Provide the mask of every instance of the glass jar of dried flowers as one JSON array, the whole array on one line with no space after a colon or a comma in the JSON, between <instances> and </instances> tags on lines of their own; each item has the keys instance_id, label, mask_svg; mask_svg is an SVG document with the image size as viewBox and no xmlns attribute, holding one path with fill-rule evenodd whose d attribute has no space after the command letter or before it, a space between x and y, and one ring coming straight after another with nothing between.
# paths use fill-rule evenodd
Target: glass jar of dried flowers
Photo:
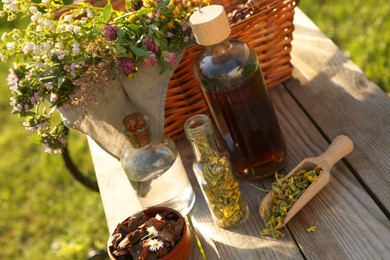
<instances>
[{"instance_id":1,"label":"glass jar of dried flowers","mask_svg":"<svg viewBox=\"0 0 390 260\"><path fill-rule=\"evenodd\" d=\"M184 125L185 133L187 138L190 142L195 156L195 160L193 164L194 171L207 201L214 220L218 226L226 228L235 226L244 223L247 219L249 214L248 209L240 189L239 183L235 178L228 157L221 153L218 147L211 120L208 116L201 114L192 117L187 120Z\"/></svg>"}]
</instances>

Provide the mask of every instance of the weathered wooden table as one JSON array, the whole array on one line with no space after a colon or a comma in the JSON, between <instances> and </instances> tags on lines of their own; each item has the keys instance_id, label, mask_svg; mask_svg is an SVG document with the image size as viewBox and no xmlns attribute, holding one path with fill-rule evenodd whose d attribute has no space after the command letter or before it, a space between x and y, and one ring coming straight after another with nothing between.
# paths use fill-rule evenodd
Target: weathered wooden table
<instances>
[{"instance_id":1,"label":"weathered wooden table","mask_svg":"<svg viewBox=\"0 0 390 260\"><path fill-rule=\"evenodd\" d=\"M220 229L213 223L206 203L191 168L193 157L189 144L186 140L179 140L178 146L196 195L196 203L189 215L193 235L197 236L207 259L283 259L287 258L308 259L390 259L390 99L384 92L366 78L363 72L346 57L342 53L333 42L323 35L315 25L297 8L294 21L295 28L292 52L292 62L294 66L293 78L270 91L288 148L288 156L286 165L281 173L286 173L304 158L316 156L322 153L336 136L342 134L349 136L354 142L354 151L333 167L331 182L291 220L285 229L281 230L287 235L279 240L258 235L264 225L258 213L259 201L265 194L255 189L250 184L263 185L269 189L272 179L263 183L241 182L245 197L250 209L250 219L241 227L230 230ZM94 164L109 229L107 238L119 222L140 209L133 191L118 161L106 153L89 139ZM190 259L203 259L197 244L193 243ZM315 232L308 232L307 228L313 224L317 228Z\"/></svg>"}]
</instances>

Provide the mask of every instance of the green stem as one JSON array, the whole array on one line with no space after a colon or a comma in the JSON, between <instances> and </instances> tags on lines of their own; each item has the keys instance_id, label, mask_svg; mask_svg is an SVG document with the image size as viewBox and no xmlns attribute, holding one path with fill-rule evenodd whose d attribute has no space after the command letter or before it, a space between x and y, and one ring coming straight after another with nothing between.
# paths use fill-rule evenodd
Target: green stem
<instances>
[{"instance_id":1,"label":"green stem","mask_svg":"<svg viewBox=\"0 0 390 260\"><path fill-rule=\"evenodd\" d=\"M254 184L250 184L252 187L258 190L269 193L270 192L272 191L270 190L265 189L255 186Z\"/></svg>"}]
</instances>

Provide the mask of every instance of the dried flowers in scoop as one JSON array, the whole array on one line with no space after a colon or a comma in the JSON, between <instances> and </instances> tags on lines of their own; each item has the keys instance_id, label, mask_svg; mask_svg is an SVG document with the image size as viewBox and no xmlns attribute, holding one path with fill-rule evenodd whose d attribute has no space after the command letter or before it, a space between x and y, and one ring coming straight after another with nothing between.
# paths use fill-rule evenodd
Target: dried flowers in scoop
<instances>
[{"instance_id":1,"label":"dried flowers in scoop","mask_svg":"<svg viewBox=\"0 0 390 260\"><path fill-rule=\"evenodd\" d=\"M279 175L275 174L276 181L272 183L272 188L271 195L273 199L273 203L268 212L262 205L261 210L264 215L265 228L261 231L260 235L271 235L275 238L285 235L278 230L283 226L283 223L290 209L306 190L311 183L317 181L322 169L319 165L310 170L300 170L295 173L289 178L283 178Z\"/></svg>"}]
</instances>

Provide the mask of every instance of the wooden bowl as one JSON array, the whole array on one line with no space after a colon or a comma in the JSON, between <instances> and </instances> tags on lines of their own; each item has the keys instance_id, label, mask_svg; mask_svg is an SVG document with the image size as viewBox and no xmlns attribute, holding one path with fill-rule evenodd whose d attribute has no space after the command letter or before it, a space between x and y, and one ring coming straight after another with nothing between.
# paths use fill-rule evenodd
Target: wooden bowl
<instances>
[{"instance_id":1,"label":"wooden bowl","mask_svg":"<svg viewBox=\"0 0 390 260\"><path fill-rule=\"evenodd\" d=\"M156 216L159 213L167 211L172 212L176 221L180 219L184 220L184 224L180 240L172 250L166 255L159 259L165 260L172 259L178 260L182 259L186 259L190 253L192 246L192 238L191 233L189 227L185 224L185 220L183 216L178 212L170 208L164 207L152 207L141 211L147 216L151 218ZM111 250L112 242L111 238L113 234L111 234L108 240L107 247L107 251L110 259L114 260L119 259L112 254ZM120 224L125 224L129 218L127 218ZM140 212L138 212L133 215L136 215Z\"/></svg>"}]
</instances>

